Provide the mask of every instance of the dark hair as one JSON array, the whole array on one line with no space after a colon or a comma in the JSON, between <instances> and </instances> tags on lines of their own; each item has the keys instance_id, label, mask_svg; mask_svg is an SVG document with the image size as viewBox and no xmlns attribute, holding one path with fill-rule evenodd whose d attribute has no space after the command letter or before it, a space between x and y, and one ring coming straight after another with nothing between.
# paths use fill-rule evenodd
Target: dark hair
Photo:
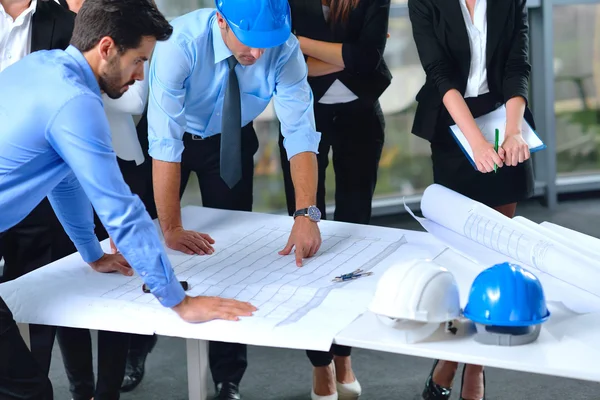
<instances>
[{"instance_id":1,"label":"dark hair","mask_svg":"<svg viewBox=\"0 0 600 400\"><path fill-rule=\"evenodd\" d=\"M330 15L329 20L331 24L346 23L349 17L350 12L357 7L360 0L329 0L330 8Z\"/></svg>"},{"instance_id":2,"label":"dark hair","mask_svg":"<svg viewBox=\"0 0 600 400\"><path fill-rule=\"evenodd\" d=\"M96 46L103 37L111 37L121 52L139 47L143 36L153 36L159 41L168 40L173 31L172 27L151 0L85 0L76 17L71 44L82 52L87 52Z\"/></svg>"}]
</instances>

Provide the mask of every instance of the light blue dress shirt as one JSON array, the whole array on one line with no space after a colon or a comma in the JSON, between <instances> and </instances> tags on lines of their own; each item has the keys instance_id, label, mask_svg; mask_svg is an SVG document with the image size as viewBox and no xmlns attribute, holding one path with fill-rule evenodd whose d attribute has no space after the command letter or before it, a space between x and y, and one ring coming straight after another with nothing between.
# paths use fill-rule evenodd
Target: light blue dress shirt
<instances>
[{"instance_id":1,"label":"light blue dress shirt","mask_svg":"<svg viewBox=\"0 0 600 400\"><path fill-rule=\"evenodd\" d=\"M215 10L199 9L173 20L174 33L168 41L158 43L153 56L150 71L150 94L148 115L149 127L149 154L156 159L169 162L180 162L184 147L183 140L184 133L194 134L205 138L221 132L222 109L228 70L227 59L232 54L225 44L218 24ZM236 69L241 93L242 115L242 126L249 123L262 113L273 97L276 114L280 120L288 159L301 152L317 152L321 134L316 131L314 117L312 92L307 82L307 66L295 36L291 35L287 42L275 48L266 49L261 58L252 66L236 65Z\"/></svg>"},{"instance_id":2,"label":"light blue dress shirt","mask_svg":"<svg viewBox=\"0 0 600 400\"><path fill-rule=\"evenodd\" d=\"M24 218L47 196L64 228L86 262L96 261L104 254L94 233L92 205L122 254L164 306L171 307L182 301L185 295L166 256L156 228L138 197L132 194L122 177L112 145L111 133L103 106L99 85L91 68L81 53L75 47L69 47L66 51L55 50L32 53L0 74L0 232L6 231Z\"/></svg>"}]
</instances>

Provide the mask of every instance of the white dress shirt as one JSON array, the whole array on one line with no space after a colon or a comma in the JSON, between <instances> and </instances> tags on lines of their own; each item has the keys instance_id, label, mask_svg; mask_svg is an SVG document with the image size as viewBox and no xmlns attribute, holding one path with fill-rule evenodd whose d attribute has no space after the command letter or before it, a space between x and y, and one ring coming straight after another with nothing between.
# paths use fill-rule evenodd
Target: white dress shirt
<instances>
[{"instance_id":1,"label":"white dress shirt","mask_svg":"<svg viewBox=\"0 0 600 400\"><path fill-rule=\"evenodd\" d=\"M473 19L472 20L466 4L466 0L459 0L466 27L469 39L471 52L470 72L464 97L477 97L489 92L487 80L486 53L487 41L487 0L476 0Z\"/></svg>"},{"instance_id":2,"label":"white dress shirt","mask_svg":"<svg viewBox=\"0 0 600 400\"><path fill-rule=\"evenodd\" d=\"M135 161L137 165L143 164L145 158L141 146L138 139L134 117L142 114L146 105L148 94L148 68L149 62L145 62L144 69L144 80L135 82L121 98L117 99L111 99L105 93L102 96L105 111L109 124L112 136L113 149L119 158L128 161ZM60 4L59 0L55 0L56 3Z\"/></svg>"},{"instance_id":3,"label":"white dress shirt","mask_svg":"<svg viewBox=\"0 0 600 400\"><path fill-rule=\"evenodd\" d=\"M118 157L127 161L135 161L137 165L143 164L145 158L140 144L138 138L136 128L133 117L142 114L146 105L148 96L148 78L149 62L145 62L144 69L144 80L135 82L121 98L117 99L111 99L105 94L102 95L105 110L112 134L112 141L114 150Z\"/></svg>"},{"instance_id":4,"label":"white dress shirt","mask_svg":"<svg viewBox=\"0 0 600 400\"><path fill-rule=\"evenodd\" d=\"M0 3L0 72L23 58L30 53L31 45L32 17L35 12L37 4L37 0L32 0L30 6L24 11L14 20L4 9Z\"/></svg>"}]
</instances>

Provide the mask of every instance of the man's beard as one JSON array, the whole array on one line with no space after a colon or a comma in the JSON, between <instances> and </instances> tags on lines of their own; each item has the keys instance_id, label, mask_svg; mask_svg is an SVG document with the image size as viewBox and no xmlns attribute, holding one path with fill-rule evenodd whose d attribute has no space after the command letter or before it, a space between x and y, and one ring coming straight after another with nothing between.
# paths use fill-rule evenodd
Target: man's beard
<instances>
[{"instance_id":1,"label":"man's beard","mask_svg":"<svg viewBox=\"0 0 600 400\"><path fill-rule=\"evenodd\" d=\"M99 75L99 85L101 90L106 93L109 98L113 99L117 99L121 97L124 93L122 90L124 86L128 86L133 85L135 81L131 81L125 85L121 85L121 72L119 68L119 57L116 56L108 62L107 71Z\"/></svg>"}]
</instances>

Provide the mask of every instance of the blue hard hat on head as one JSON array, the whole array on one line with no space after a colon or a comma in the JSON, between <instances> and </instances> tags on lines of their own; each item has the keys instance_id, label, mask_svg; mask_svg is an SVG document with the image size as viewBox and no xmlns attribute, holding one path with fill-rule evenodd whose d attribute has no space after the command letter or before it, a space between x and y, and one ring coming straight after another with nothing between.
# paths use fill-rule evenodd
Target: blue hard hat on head
<instances>
[{"instance_id":1,"label":"blue hard hat on head","mask_svg":"<svg viewBox=\"0 0 600 400\"><path fill-rule=\"evenodd\" d=\"M215 0L218 11L225 19L239 41L245 45L252 48L270 48L278 46L286 42L290 36L291 32L291 14L288 0Z\"/></svg>"},{"instance_id":2,"label":"blue hard hat on head","mask_svg":"<svg viewBox=\"0 0 600 400\"><path fill-rule=\"evenodd\" d=\"M465 317L479 324L503 327L524 327L541 324L549 318L550 314L547 308L542 285L535 275L518 265L503 262L485 270L478 275L472 284L467 305L464 311Z\"/></svg>"}]
</instances>

